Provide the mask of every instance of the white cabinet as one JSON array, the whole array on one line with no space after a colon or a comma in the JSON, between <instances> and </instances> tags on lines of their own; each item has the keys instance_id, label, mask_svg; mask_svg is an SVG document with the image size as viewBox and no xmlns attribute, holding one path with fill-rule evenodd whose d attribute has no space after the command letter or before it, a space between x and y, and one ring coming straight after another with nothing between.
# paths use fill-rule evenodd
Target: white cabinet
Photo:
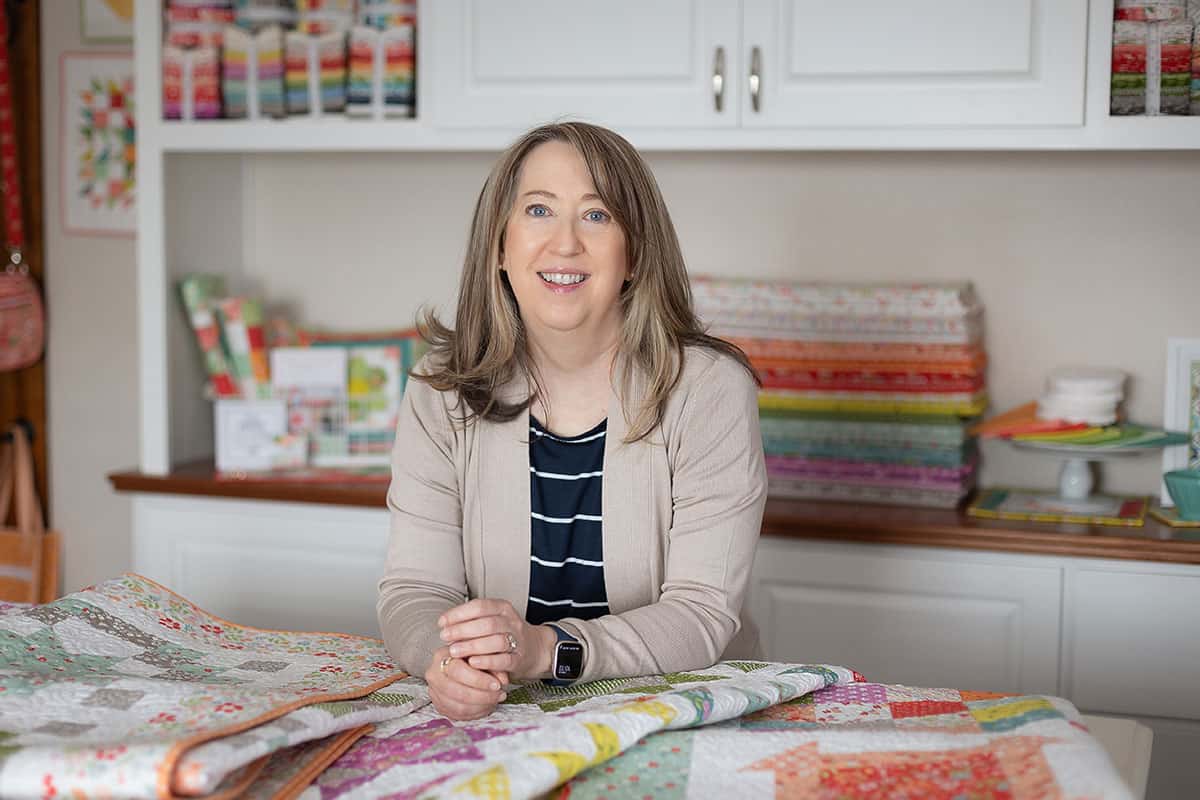
<instances>
[{"instance_id":1,"label":"white cabinet","mask_svg":"<svg viewBox=\"0 0 1200 800\"><path fill-rule=\"evenodd\" d=\"M799 127L1030 126L1083 124L1088 12L1088 0L919 0L899 4L893 0L860 0L854 3L832 3L825 0L745 0L743 50L746 59L744 75L758 75L757 105L751 91L743 99L743 126Z\"/></svg>"},{"instance_id":2,"label":"white cabinet","mask_svg":"<svg viewBox=\"0 0 1200 800\"><path fill-rule=\"evenodd\" d=\"M575 117L615 127L710 128L732 127L737 123L741 82L731 79L739 59L740 4L734 0L613 0L603 3L561 3L548 0L440 0L423 8L429 50L423 63L429 69L433 120L439 126L460 128L515 127L520 129L562 117Z\"/></svg>"},{"instance_id":3,"label":"white cabinet","mask_svg":"<svg viewBox=\"0 0 1200 800\"><path fill-rule=\"evenodd\" d=\"M1154 741L1148 797L1200 797L1200 774L1194 766L1200 739L1200 568L1193 565L997 553L815 540L766 538L760 541L748 602L769 659L850 666L874 682L1061 695L1085 713L1132 715L1154 730Z\"/></svg>"},{"instance_id":4,"label":"white cabinet","mask_svg":"<svg viewBox=\"0 0 1200 800\"><path fill-rule=\"evenodd\" d=\"M622 128L883 128L993 126L1083 125L1088 0L969 0L929 0L900 4L890 0L866 0L851 4L811 0L656 0L652 3L623 0L597 5L526 0L446 0L428 17L433 123L452 128L522 127L568 115Z\"/></svg>"},{"instance_id":5,"label":"white cabinet","mask_svg":"<svg viewBox=\"0 0 1200 800\"><path fill-rule=\"evenodd\" d=\"M142 494L134 498L134 571L162 584L211 613L242 624L271 629L342 632L379 637L375 606L385 555L388 532L388 511L316 505Z\"/></svg>"},{"instance_id":6,"label":"white cabinet","mask_svg":"<svg viewBox=\"0 0 1200 800\"><path fill-rule=\"evenodd\" d=\"M1057 694L1061 571L1056 565L1032 566L1025 560L970 553L765 538L759 544L750 599L751 614L761 630L767 657L773 660L832 663L850 666L873 681L981 690Z\"/></svg>"},{"instance_id":7,"label":"white cabinet","mask_svg":"<svg viewBox=\"0 0 1200 800\"><path fill-rule=\"evenodd\" d=\"M1118 566L1103 568L1080 568L1068 576L1065 618L1069 634L1065 649L1068 683L1072 698L1079 706L1098 711L1200 720L1200 577L1195 570L1165 565L1141 565L1137 572Z\"/></svg>"}]
</instances>

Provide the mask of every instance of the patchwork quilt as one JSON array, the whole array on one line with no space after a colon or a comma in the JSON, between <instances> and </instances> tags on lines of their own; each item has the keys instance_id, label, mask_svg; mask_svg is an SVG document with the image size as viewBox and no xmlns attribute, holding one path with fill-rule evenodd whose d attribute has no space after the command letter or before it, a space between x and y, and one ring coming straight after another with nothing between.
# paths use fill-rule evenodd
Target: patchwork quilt
<instances>
[{"instance_id":1,"label":"patchwork quilt","mask_svg":"<svg viewBox=\"0 0 1200 800\"><path fill-rule=\"evenodd\" d=\"M40 607L0 606L0 798L110 797L115 798L230 797L324 800L359 798L636 798L931 797L1128 798L1100 743L1087 734L1074 707L1062 699L872 684L845 667L725 661L710 669L598 682L562 688L535 683L514 688L496 712L482 720L457 724L435 713L422 682L395 669L379 641L339 634L263 631L220 620L145 578L129 574Z\"/></svg>"}]
</instances>

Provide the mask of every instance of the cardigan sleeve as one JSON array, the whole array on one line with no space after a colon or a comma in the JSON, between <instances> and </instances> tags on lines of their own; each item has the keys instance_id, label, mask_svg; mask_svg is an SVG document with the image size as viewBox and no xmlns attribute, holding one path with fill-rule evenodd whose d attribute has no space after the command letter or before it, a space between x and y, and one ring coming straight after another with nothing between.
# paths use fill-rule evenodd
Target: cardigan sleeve
<instances>
[{"instance_id":1,"label":"cardigan sleeve","mask_svg":"<svg viewBox=\"0 0 1200 800\"><path fill-rule=\"evenodd\" d=\"M421 381L409 379L403 401L392 456L392 477L386 501L390 514L390 530L384 573L379 584L377 608L379 624L388 652L403 670L420 677L429 665L433 651L442 645L436 621L443 612L466 601L467 588L462 541L462 518L460 488L453 456L453 432L441 393Z\"/></svg>"},{"instance_id":2,"label":"cardigan sleeve","mask_svg":"<svg viewBox=\"0 0 1200 800\"><path fill-rule=\"evenodd\" d=\"M673 511L661 595L657 602L619 614L586 621L568 618L561 624L584 643L587 655L581 681L705 668L718 661L740 626L740 613L748 584L766 499L766 473L757 407L757 386L744 368L730 357L718 356L688 386L678 424L668 436L668 454L672 464Z\"/></svg>"}]
</instances>

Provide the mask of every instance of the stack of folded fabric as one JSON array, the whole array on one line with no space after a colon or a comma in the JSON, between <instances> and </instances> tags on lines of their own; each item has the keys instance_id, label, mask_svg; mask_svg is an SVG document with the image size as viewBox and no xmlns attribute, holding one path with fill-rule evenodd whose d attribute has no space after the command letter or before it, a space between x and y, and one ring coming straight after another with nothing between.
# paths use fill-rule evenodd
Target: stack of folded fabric
<instances>
[{"instance_id":1,"label":"stack of folded fabric","mask_svg":"<svg viewBox=\"0 0 1200 800\"><path fill-rule=\"evenodd\" d=\"M839 284L698 277L692 282L696 309L713 334L734 342L746 352L764 382L759 402L771 494L780 496L954 508L974 486L978 457L967 427L986 407L981 308L969 284Z\"/></svg>"}]
</instances>

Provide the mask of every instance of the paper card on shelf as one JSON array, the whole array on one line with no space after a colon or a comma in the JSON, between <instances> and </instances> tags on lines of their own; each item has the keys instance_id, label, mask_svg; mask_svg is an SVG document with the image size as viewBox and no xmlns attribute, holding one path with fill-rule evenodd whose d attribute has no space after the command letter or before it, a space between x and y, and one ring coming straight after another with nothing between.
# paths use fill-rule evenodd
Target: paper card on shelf
<instances>
[{"instance_id":1,"label":"paper card on shelf","mask_svg":"<svg viewBox=\"0 0 1200 800\"><path fill-rule=\"evenodd\" d=\"M222 472L237 471L258 471L271 469L275 465L277 449L275 443L278 438L287 434L287 407L283 400L254 400L220 399L214 404L215 426L215 458L217 470Z\"/></svg>"},{"instance_id":2,"label":"paper card on shelf","mask_svg":"<svg viewBox=\"0 0 1200 800\"><path fill-rule=\"evenodd\" d=\"M270 354L272 385L278 389L325 389L345 391L347 371L347 352L345 348L335 347L310 348L305 347L274 348Z\"/></svg>"},{"instance_id":3,"label":"paper card on shelf","mask_svg":"<svg viewBox=\"0 0 1200 800\"><path fill-rule=\"evenodd\" d=\"M403 350L399 345L382 346L357 346L351 349L348 367L348 428L350 453L358 455L385 455L390 452L398 420L402 392L401 381Z\"/></svg>"}]
</instances>

